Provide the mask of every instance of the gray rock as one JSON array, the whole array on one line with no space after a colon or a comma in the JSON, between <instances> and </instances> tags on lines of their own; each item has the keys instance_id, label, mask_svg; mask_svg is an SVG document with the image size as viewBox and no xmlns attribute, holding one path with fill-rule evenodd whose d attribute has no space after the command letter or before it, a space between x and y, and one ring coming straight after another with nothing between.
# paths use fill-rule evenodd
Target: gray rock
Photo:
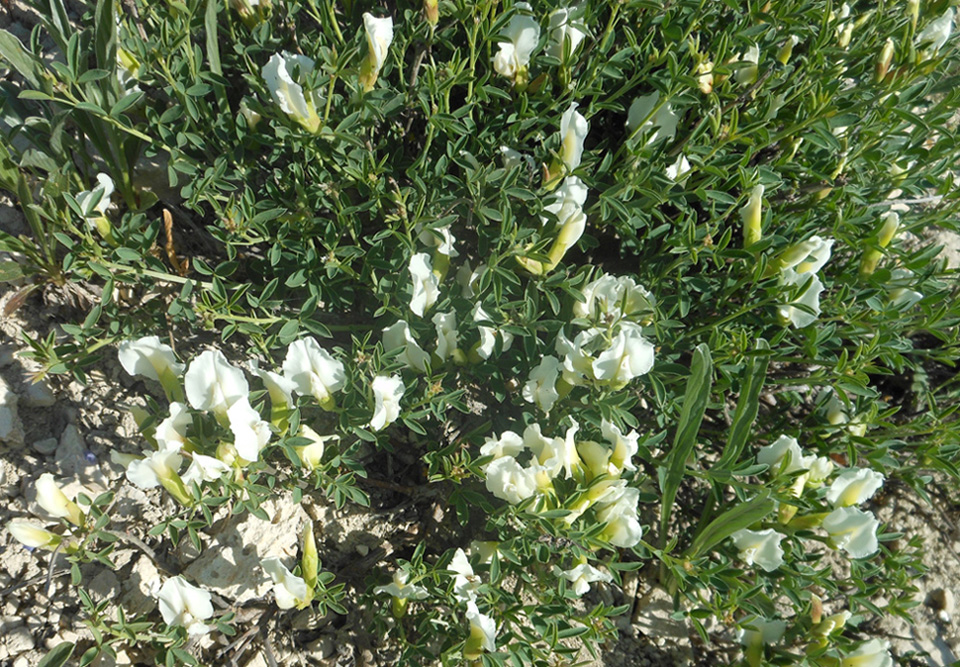
<instances>
[{"instance_id":1,"label":"gray rock","mask_svg":"<svg viewBox=\"0 0 960 667\"><path fill-rule=\"evenodd\" d=\"M15 445L22 445L24 441L22 424L18 415L18 397L10 389L4 380L0 377L0 441Z\"/></svg>"},{"instance_id":2,"label":"gray rock","mask_svg":"<svg viewBox=\"0 0 960 667\"><path fill-rule=\"evenodd\" d=\"M25 390L20 398L21 405L32 408L52 407L56 402L56 398L48 383L44 380L40 380L36 382L27 384Z\"/></svg>"},{"instance_id":3,"label":"gray rock","mask_svg":"<svg viewBox=\"0 0 960 667\"><path fill-rule=\"evenodd\" d=\"M55 438L47 438L32 442L33 448L39 453L47 455L55 452L59 445L59 441Z\"/></svg>"}]
</instances>

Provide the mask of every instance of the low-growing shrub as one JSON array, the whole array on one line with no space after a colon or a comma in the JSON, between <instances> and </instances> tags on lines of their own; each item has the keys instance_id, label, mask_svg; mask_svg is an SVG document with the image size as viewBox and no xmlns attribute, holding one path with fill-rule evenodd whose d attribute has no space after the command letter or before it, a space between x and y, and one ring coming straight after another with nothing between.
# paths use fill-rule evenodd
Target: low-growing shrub
<instances>
[{"instance_id":1,"label":"low-growing shrub","mask_svg":"<svg viewBox=\"0 0 960 667\"><path fill-rule=\"evenodd\" d=\"M78 3L36 2L41 19L27 43L0 31L0 62L11 74L0 86L0 186L18 200L31 234L0 234L2 276L18 288L15 303L59 291L71 295L72 322L26 343L47 372L80 378L114 345L127 373L145 378L147 410L136 410L142 453L113 452L127 480L177 509L148 533L153 540L205 549L219 515L263 512L263 501L288 493L368 506L372 488L390 488L437 503L444 520L426 520L422 538L381 560L362 584L337 582L307 523L290 560L264 560L278 608L363 615L376 648L396 664L572 664L610 641L628 605L608 594L629 578L664 587L704 642L740 643L747 664L890 665L887 646L852 630L876 614L910 614L920 543L880 526L870 506L891 484L923 497L931 479L958 476L958 284L942 257L938 230L957 231L956 131L960 94L953 8L945 2L599 2L409 2L189 0ZM234 634L235 611L216 611L204 583L165 571L156 589L161 612L133 620L86 595L78 563L111 563L110 493L70 499L45 475L36 490L50 525L18 518L8 528L19 541L67 557L94 636L80 663L131 644L161 664L209 662L209 637ZM390 464L401 448L420 463L397 477ZM66 661L72 645L50 655Z\"/></svg>"}]
</instances>

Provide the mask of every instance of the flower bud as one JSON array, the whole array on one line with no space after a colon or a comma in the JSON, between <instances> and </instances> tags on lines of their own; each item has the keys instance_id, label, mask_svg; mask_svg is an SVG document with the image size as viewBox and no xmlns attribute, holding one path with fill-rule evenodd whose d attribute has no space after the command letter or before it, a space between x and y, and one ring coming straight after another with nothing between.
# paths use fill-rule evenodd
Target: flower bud
<instances>
[{"instance_id":1,"label":"flower bud","mask_svg":"<svg viewBox=\"0 0 960 667\"><path fill-rule=\"evenodd\" d=\"M423 4L424 12L428 22L432 26L436 26L439 18L439 11L438 0L424 0Z\"/></svg>"},{"instance_id":2,"label":"flower bud","mask_svg":"<svg viewBox=\"0 0 960 667\"><path fill-rule=\"evenodd\" d=\"M780 48L777 55L777 59L781 64L786 65L789 61L792 55L793 48L799 41L799 37L791 35Z\"/></svg>"},{"instance_id":3,"label":"flower bud","mask_svg":"<svg viewBox=\"0 0 960 667\"><path fill-rule=\"evenodd\" d=\"M361 68L360 81L364 92L370 92L373 87L386 60L388 50L394 35L392 17L377 18L366 12L363 17L368 47L367 56Z\"/></svg>"},{"instance_id":4,"label":"flower bud","mask_svg":"<svg viewBox=\"0 0 960 667\"><path fill-rule=\"evenodd\" d=\"M696 71L698 86L701 92L706 95L712 93L714 82L714 77L713 73L714 65L712 61L708 61L698 64Z\"/></svg>"},{"instance_id":5,"label":"flower bud","mask_svg":"<svg viewBox=\"0 0 960 667\"><path fill-rule=\"evenodd\" d=\"M51 515L60 518L64 518L75 525L80 526L84 521L84 514L76 504L67 498L50 473L45 473L36 481L37 501L40 506Z\"/></svg>"},{"instance_id":6,"label":"flower bud","mask_svg":"<svg viewBox=\"0 0 960 667\"><path fill-rule=\"evenodd\" d=\"M761 226L763 217L762 200L765 189L764 185L758 185L754 187L746 204L741 208L740 213L744 228L744 249L748 248L752 245L760 241L762 234Z\"/></svg>"},{"instance_id":7,"label":"flower bud","mask_svg":"<svg viewBox=\"0 0 960 667\"><path fill-rule=\"evenodd\" d=\"M881 249L886 247L893 239L899 226L899 214L893 211L889 211L880 218L882 223L877 235L877 246L868 248L864 253L861 263L860 270L860 277L865 278L873 274L882 256Z\"/></svg>"},{"instance_id":8,"label":"flower bud","mask_svg":"<svg viewBox=\"0 0 960 667\"><path fill-rule=\"evenodd\" d=\"M54 549L61 541L61 537L32 522L16 519L10 522L7 527L11 535L25 546L31 548L35 548Z\"/></svg>"},{"instance_id":9,"label":"flower bud","mask_svg":"<svg viewBox=\"0 0 960 667\"><path fill-rule=\"evenodd\" d=\"M894 43L891 38L887 38L881 51L881 53L875 66L875 82L880 83L884 80L891 64L894 53Z\"/></svg>"}]
</instances>

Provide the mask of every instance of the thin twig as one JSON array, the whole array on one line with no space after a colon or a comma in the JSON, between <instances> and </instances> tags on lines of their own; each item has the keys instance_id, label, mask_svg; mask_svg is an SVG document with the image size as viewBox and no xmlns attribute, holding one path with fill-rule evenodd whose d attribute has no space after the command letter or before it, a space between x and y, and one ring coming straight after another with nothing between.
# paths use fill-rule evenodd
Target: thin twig
<instances>
[{"instance_id":1,"label":"thin twig","mask_svg":"<svg viewBox=\"0 0 960 667\"><path fill-rule=\"evenodd\" d=\"M47 572L45 587L47 597L52 599L53 593L52 586L54 566L58 555L64 543L61 541L52 552Z\"/></svg>"},{"instance_id":2,"label":"thin twig","mask_svg":"<svg viewBox=\"0 0 960 667\"><path fill-rule=\"evenodd\" d=\"M909 205L912 204L937 203L943 200L943 195L933 195L933 196L918 198L896 199L888 199L877 203L867 204L866 208L874 208L887 207L892 205L901 204Z\"/></svg>"}]
</instances>

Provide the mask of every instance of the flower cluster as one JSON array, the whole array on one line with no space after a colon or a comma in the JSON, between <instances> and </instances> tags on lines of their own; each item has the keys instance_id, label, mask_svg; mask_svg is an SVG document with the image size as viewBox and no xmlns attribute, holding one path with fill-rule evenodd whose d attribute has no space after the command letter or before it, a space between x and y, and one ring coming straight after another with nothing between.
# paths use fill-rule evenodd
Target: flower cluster
<instances>
[{"instance_id":1,"label":"flower cluster","mask_svg":"<svg viewBox=\"0 0 960 667\"><path fill-rule=\"evenodd\" d=\"M113 459L125 467L127 480L144 490L161 486L183 505L192 505L195 499L188 489L194 483L212 482L232 473L237 478L249 464L260 459L262 451L273 441L275 433L286 428L296 395L308 397L325 410L335 409L335 394L344 388L346 380L344 365L312 338L297 340L289 345L280 373L262 369L257 361L250 362L252 371L262 382L270 398L270 418L266 420L250 402L250 386L243 370L231 364L219 350L207 350L199 355L186 367L177 361L173 349L154 336L123 343L119 350L120 363L129 374L143 376L160 382L170 400L168 414L154 426L142 421L143 432L154 449L143 456L112 453ZM374 405L371 426L376 429L382 428L397 418L404 385L398 378L376 377L371 384ZM295 447L305 466L315 469L331 436L322 436L304 424L296 434L310 443ZM199 436L195 420L204 418L208 414L219 427L219 434L213 441ZM182 471L184 459L190 461L187 469Z\"/></svg>"},{"instance_id":2,"label":"flower cluster","mask_svg":"<svg viewBox=\"0 0 960 667\"><path fill-rule=\"evenodd\" d=\"M639 543L643 534L638 515L639 491L629 486L622 476L624 472L635 470L632 458L637 453L639 436L635 431L624 435L615 424L604 421L602 427L603 443L590 440L577 440L579 425L574 421L563 437L546 437L538 424L529 425L521 435L509 430L488 439L481 449L481 456L493 458L483 465L486 487L493 495L514 505L532 499L527 511L538 512L558 509L567 510L563 520L569 526L581 518L604 525L599 538L616 547L629 548ZM553 481L559 477L577 482L577 491L564 498L559 495Z\"/></svg>"}]
</instances>

